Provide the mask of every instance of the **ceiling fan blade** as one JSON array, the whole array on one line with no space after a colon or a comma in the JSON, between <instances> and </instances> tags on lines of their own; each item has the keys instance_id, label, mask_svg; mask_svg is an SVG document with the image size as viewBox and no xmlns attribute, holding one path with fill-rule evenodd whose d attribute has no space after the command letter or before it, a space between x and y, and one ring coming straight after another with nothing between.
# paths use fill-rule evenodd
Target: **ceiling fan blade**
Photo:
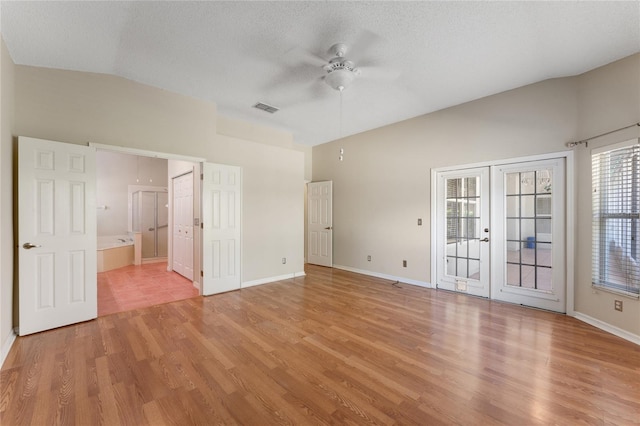
<instances>
[{"instance_id":1,"label":"ceiling fan blade","mask_svg":"<svg viewBox=\"0 0 640 426\"><path fill-rule=\"evenodd\" d=\"M368 30L361 30L356 39L350 44L349 49L349 54L357 55L353 57L360 57L364 55L369 48L374 45L382 43L384 40L382 37Z\"/></svg>"},{"instance_id":2,"label":"ceiling fan blade","mask_svg":"<svg viewBox=\"0 0 640 426\"><path fill-rule=\"evenodd\" d=\"M285 55L286 60L291 63L304 63L319 67L322 67L328 63L327 60L304 49L298 47L294 47L288 51Z\"/></svg>"},{"instance_id":3,"label":"ceiling fan blade","mask_svg":"<svg viewBox=\"0 0 640 426\"><path fill-rule=\"evenodd\" d=\"M357 68L360 70L360 74L359 78L363 78L370 79L392 81L396 80L401 76L401 72L396 69L392 69L379 67L371 67L366 66Z\"/></svg>"},{"instance_id":4,"label":"ceiling fan blade","mask_svg":"<svg viewBox=\"0 0 640 426\"><path fill-rule=\"evenodd\" d=\"M277 93L274 97L277 101L279 107L284 110L294 107L320 101L332 92L331 90L327 85L322 82L323 77L318 77L308 80L306 83L297 85L296 89L283 93Z\"/></svg>"}]
</instances>

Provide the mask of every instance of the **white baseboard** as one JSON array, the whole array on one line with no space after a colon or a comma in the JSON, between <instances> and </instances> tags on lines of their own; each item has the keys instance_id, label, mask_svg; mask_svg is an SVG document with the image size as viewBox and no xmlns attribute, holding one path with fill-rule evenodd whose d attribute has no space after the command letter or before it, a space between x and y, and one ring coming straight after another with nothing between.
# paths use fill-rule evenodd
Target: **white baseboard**
<instances>
[{"instance_id":1,"label":"white baseboard","mask_svg":"<svg viewBox=\"0 0 640 426\"><path fill-rule=\"evenodd\" d=\"M414 285L426 288L432 288L432 286L429 282L415 280L407 278L400 277L359 269L341 265L337 265L333 265L334 268L348 271L378 278L386 279L392 281L396 281L407 284Z\"/></svg>"},{"instance_id":2,"label":"white baseboard","mask_svg":"<svg viewBox=\"0 0 640 426\"><path fill-rule=\"evenodd\" d=\"M573 317L591 325L602 330L622 338L638 345L640 345L640 336L634 334L587 315L579 312L574 312Z\"/></svg>"},{"instance_id":3,"label":"white baseboard","mask_svg":"<svg viewBox=\"0 0 640 426\"><path fill-rule=\"evenodd\" d=\"M17 337L14 331L11 331L9 335L5 341L4 342L2 346L0 357L0 367L2 366L8 355L11 348Z\"/></svg>"},{"instance_id":4,"label":"white baseboard","mask_svg":"<svg viewBox=\"0 0 640 426\"><path fill-rule=\"evenodd\" d=\"M298 272L277 276L271 277L255 280L243 282L241 285L241 288L245 288L260 285L269 283L279 281L290 279L306 275L304 271Z\"/></svg>"}]
</instances>

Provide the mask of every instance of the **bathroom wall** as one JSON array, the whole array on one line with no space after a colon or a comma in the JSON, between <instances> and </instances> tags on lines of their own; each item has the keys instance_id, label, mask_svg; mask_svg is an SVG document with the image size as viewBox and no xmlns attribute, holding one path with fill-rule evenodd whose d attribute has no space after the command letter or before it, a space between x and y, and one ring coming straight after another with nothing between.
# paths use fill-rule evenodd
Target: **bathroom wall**
<instances>
[{"instance_id":1,"label":"bathroom wall","mask_svg":"<svg viewBox=\"0 0 640 426\"><path fill-rule=\"evenodd\" d=\"M97 235L102 236L127 234L129 221L129 201L128 192L129 186L153 186L166 188L168 177L167 159L141 157L122 153L98 150L97 157L96 201L98 206L97 215Z\"/></svg>"}]
</instances>

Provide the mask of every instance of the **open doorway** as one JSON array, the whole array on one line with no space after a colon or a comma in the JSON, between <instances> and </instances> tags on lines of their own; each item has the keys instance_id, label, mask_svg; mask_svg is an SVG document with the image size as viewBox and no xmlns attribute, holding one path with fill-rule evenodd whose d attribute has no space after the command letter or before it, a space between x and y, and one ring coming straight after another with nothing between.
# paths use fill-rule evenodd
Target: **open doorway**
<instances>
[{"instance_id":1,"label":"open doorway","mask_svg":"<svg viewBox=\"0 0 640 426\"><path fill-rule=\"evenodd\" d=\"M168 302L196 296L200 293L191 276L186 278L174 271L172 259L179 258L183 263L187 257L193 270L193 247L189 247L188 256L181 252L176 253L172 241L172 221L171 178L177 169L193 168L195 164L181 161L177 162L163 158L99 149L96 154L96 202L97 206L96 219L97 224L98 310L99 316Z\"/></svg>"}]
</instances>

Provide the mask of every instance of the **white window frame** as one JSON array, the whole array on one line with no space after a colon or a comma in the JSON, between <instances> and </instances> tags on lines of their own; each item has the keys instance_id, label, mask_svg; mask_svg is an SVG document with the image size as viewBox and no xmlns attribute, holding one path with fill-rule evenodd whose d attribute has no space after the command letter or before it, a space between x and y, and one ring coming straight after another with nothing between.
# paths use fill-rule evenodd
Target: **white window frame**
<instances>
[{"instance_id":1,"label":"white window frame","mask_svg":"<svg viewBox=\"0 0 640 426\"><path fill-rule=\"evenodd\" d=\"M593 215L592 230L592 286L597 289L614 293L637 299L640 295L640 253L636 254L636 259L632 258L631 242L640 239L640 203L626 212L619 211L613 212L609 211L609 207L625 202L622 188L618 197L605 190L615 188L609 181L609 154L624 149L634 148L640 158L640 139L633 139L619 143L592 150L592 211ZM607 232L606 221L629 219L638 227L635 238L631 234L625 238L613 239L611 232ZM640 163L637 168L631 171L631 182L640 180ZM616 271L622 273L623 278L632 283L615 283L611 276L621 276ZM640 184L633 191L640 201ZM612 253L612 247L619 247L620 253L616 254ZM621 266L617 270L614 261L627 266Z\"/></svg>"}]
</instances>

